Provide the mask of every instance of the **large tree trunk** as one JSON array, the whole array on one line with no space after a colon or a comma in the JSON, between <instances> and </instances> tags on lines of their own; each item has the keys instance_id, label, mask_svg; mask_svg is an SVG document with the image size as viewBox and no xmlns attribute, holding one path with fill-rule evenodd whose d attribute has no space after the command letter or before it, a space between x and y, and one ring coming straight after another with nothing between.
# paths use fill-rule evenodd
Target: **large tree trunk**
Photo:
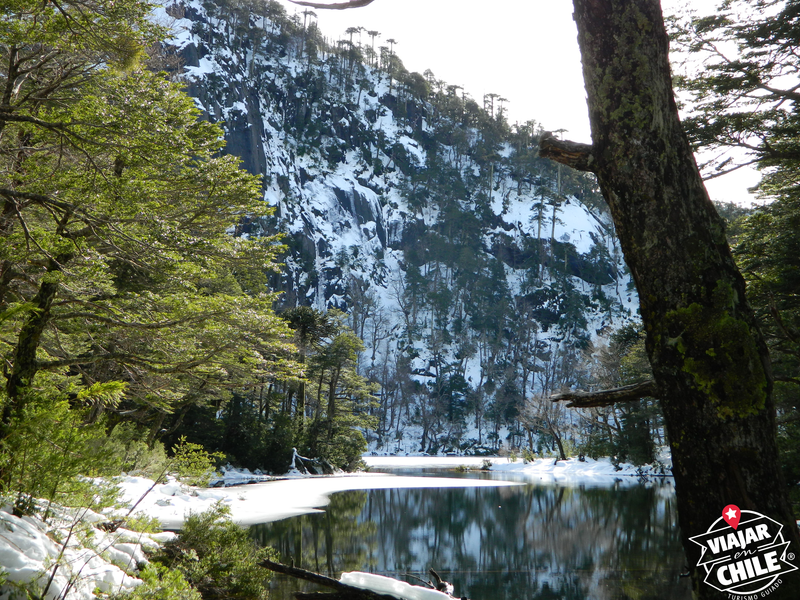
<instances>
[{"instance_id":1,"label":"large tree trunk","mask_svg":"<svg viewBox=\"0 0 800 600\"><path fill-rule=\"evenodd\" d=\"M772 385L768 353L754 315L745 298L745 284L731 256L722 222L708 197L680 123L672 91L667 37L658 0L574 0L593 140L592 146L561 143L552 139L543 145L543 153L572 166L595 172L614 219L624 255L638 288L649 356L670 439L682 537L697 597L725 597L703 582L706 572L696 566L702 549L688 538L705 532L728 504L763 513L782 523L792 552L799 553L800 538L786 498L786 490L778 464ZM769 597L800 598L800 577L793 573L783 576L783 585Z\"/></svg>"}]
</instances>

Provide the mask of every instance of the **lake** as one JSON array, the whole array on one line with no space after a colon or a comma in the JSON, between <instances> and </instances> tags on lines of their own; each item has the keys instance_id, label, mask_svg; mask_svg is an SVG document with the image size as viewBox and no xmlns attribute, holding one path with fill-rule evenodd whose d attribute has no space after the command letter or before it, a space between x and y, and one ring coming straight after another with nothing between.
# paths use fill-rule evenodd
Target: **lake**
<instances>
[{"instance_id":1,"label":"lake","mask_svg":"<svg viewBox=\"0 0 800 600\"><path fill-rule=\"evenodd\" d=\"M432 567L455 586L455 595L477 600L580 599L637 599L682 600L691 598L690 579L680 577L685 562L679 536L674 489L669 479L647 484L631 484L629 478L606 486L565 486L532 483L514 487L387 489L334 493L324 513L305 515L252 527L252 534L261 544L276 547L283 562L336 577L343 571L359 570L396 577L418 584L408 573L428 580L427 569ZM276 575L270 600L291 600L291 591L316 589L299 582ZM449 472L448 476L509 478L509 474L475 473L460 474ZM402 473L427 475L420 471Z\"/></svg>"}]
</instances>

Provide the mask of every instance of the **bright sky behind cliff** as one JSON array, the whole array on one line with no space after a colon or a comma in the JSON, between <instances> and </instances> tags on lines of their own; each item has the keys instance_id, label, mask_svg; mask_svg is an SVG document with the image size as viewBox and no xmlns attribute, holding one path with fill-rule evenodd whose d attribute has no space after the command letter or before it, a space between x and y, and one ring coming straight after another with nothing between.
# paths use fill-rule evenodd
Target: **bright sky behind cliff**
<instances>
[{"instance_id":1,"label":"bright sky behind cliff","mask_svg":"<svg viewBox=\"0 0 800 600\"><path fill-rule=\"evenodd\" d=\"M349 27L359 26L381 32L375 43L376 49L391 38L398 41L394 48L408 70L422 72L429 69L448 84L463 86L467 93L481 105L484 93L496 93L509 100L505 105L510 123L534 120L548 130L566 129L565 138L583 142L590 142L590 132L575 24L572 18L572 2L568 0L376 0L365 7L347 10L314 10L321 30L328 38L346 37L344 31ZM748 203L752 198L746 190L758 182L759 174L751 169L743 169L732 174L706 183L712 199ZM692 6L701 11L712 11L716 0L692 0ZM663 0L664 12L668 14L677 10L682 0ZM286 0L281 0L290 15L305 9ZM372 43L365 31L360 41L366 46Z\"/></svg>"}]
</instances>

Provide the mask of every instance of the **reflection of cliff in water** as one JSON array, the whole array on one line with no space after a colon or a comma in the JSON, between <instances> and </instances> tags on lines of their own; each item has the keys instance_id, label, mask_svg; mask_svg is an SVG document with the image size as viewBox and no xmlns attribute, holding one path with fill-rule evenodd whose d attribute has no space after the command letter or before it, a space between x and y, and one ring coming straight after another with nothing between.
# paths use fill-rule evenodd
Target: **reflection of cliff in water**
<instances>
[{"instance_id":1,"label":"reflection of cliff in water","mask_svg":"<svg viewBox=\"0 0 800 600\"><path fill-rule=\"evenodd\" d=\"M253 528L259 542L279 549L281 559L318 572L336 575L343 570L363 570L402 578L405 573L424 574L430 566L455 585L456 593L477 600L504 600L566 598L616 599L625 598L669 600L691 598L689 581L678 577L684 565L677 524L674 493L669 486L590 489L532 486L506 488L416 489L349 492L334 495L324 514L309 515ZM288 590L301 588L294 582L273 591L272 600L289 600Z\"/></svg>"}]
</instances>

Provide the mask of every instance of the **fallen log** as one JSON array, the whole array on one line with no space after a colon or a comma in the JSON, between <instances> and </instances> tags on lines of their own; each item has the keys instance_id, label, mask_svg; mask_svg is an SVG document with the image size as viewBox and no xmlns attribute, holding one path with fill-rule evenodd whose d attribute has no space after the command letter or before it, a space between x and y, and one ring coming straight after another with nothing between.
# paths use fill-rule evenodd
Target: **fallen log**
<instances>
[{"instance_id":1,"label":"fallen log","mask_svg":"<svg viewBox=\"0 0 800 600\"><path fill-rule=\"evenodd\" d=\"M298 600L398 600L397 596L350 585L318 573L272 561L267 559L258 564L264 568L302 580L333 589L333 592L295 592L294 597ZM430 572L437 583L425 582L431 588L427 592L434 595L439 594L441 598L449 598L453 600L469 600L465 598L459 599L452 596L453 587L449 582L443 581L432 568ZM403 586L409 585L394 579L393 585L398 582ZM368 574L358 574L367 577L374 577ZM383 580L388 578L376 577L374 578Z\"/></svg>"},{"instance_id":2,"label":"fallen log","mask_svg":"<svg viewBox=\"0 0 800 600\"><path fill-rule=\"evenodd\" d=\"M307 581L326 587L333 588L336 592L321 592L311 593L295 592L294 596L298 600L399 600L395 597L348 585L337 580L317 573L271 561L267 559L260 563L261 566L275 572L288 575L295 578Z\"/></svg>"},{"instance_id":3,"label":"fallen log","mask_svg":"<svg viewBox=\"0 0 800 600\"><path fill-rule=\"evenodd\" d=\"M294 596L296 600L351 600L354 597L342 592L294 592Z\"/></svg>"}]
</instances>

